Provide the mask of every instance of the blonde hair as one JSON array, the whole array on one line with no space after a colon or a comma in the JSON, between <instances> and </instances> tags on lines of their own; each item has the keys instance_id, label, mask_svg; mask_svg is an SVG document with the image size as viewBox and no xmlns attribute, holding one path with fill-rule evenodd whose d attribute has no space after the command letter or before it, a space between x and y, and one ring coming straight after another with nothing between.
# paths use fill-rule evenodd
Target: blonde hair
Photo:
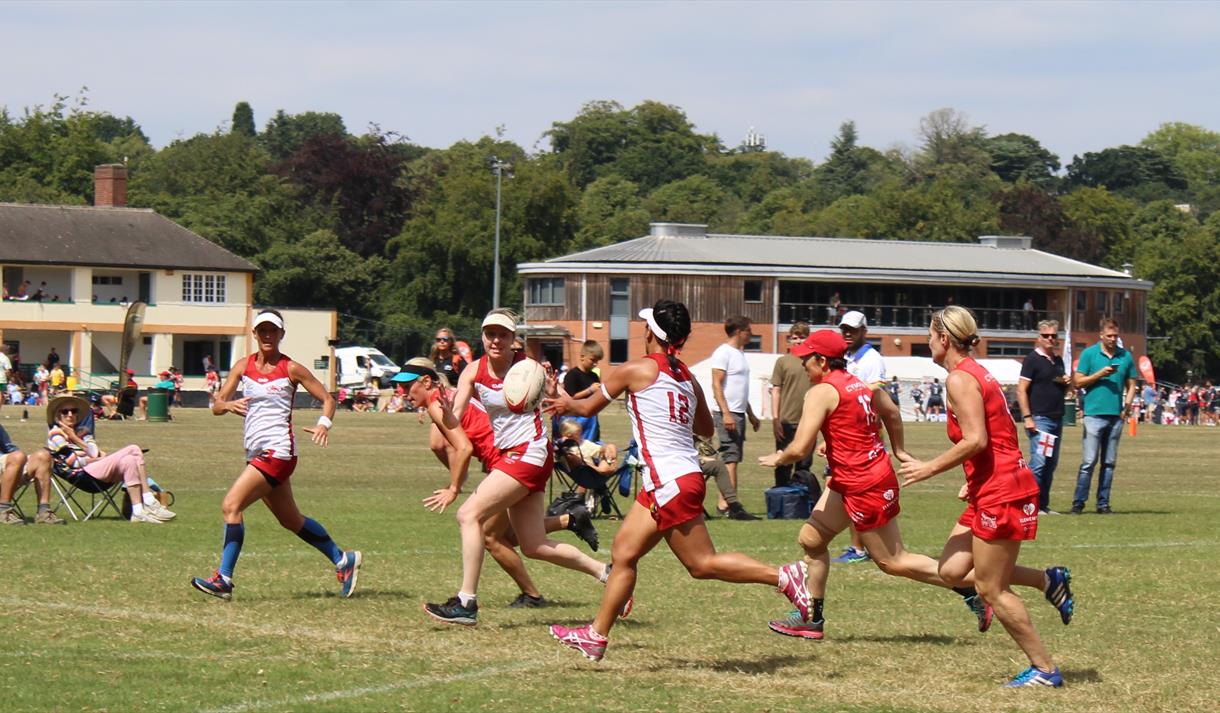
<instances>
[{"instance_id":1,"label":"blonde hair","mask_svg":"<svg viewBox=\"0 0 1220 713\"><path fill-rule=\"evenodd\" d=\"M974 346L980 341L977 331L977 323L973 314L969 309L955 305L951 305L933 314L931 327L937 334L948 334L951 344L959 351L965 354L969 354Z\"/></svg>"},{"instance_id":2,"label":"blonde hair","mask_svg":"<svg viewBox=\"0 0 1220 713\"><path fill-rule=\"evenodd\" d=\"M560 434L565 438L581 435L583 429L580 423L574 419L569 418L567 419L563 419L560 424Z\"/></svg>"},{"instance_id":3,"label":"blonde hair","mask_svg":"<svg viewBox=\"0 0 1220 713\"><path fill-rule=\"evenodd\" d=\"M442 327L435 331L448 335L448 341L449 347L448 352L451 357L458 354L456 346L456 340L453 331L447 327ZM434 361L440 357L440 350L434 341L429 354L430 358Z\"/></svg>"},{"instance_id":4,"label":"blonde hair","mask_svg":"<svg viewBox=\"0 0 1220 713\"><path fill-rule=\"evenodd\" d=\"M443 373L436 371L434 361L426 357L415 357L405 362L404 366L412 366L427 369L435 375L435 384L442 388L449 389L450 385L446 375Z\"/></svg>"}]
</instances>

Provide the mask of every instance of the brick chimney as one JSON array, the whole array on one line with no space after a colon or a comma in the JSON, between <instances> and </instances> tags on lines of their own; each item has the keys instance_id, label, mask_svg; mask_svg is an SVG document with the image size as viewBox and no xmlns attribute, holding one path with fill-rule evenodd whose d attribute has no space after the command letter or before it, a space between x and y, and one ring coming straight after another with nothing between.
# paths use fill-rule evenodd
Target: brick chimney
<instances>
[{"instance_id":1,"label":"brick chimney","mask_svg":"<svg viewBox=\"0 0 1220 713\"><path fill-rule=\"evenodd\" d=\"M95 196L94 205L100 207L122 207L126 205L127 180L127 172L125 166L121 164L103 164L95 167L94 177L95 183Z\"/></svg>"}]
</instances>

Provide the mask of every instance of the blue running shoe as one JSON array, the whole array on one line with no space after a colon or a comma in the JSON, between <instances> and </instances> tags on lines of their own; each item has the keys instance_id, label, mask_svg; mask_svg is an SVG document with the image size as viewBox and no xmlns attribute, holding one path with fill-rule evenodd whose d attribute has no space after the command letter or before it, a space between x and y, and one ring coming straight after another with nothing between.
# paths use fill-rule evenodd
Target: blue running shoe
<instances>
[{"instance_id":1,"label":"blue running shoe","mask_svg":"<svg viewBox=\"0 0 1220 713\"><path fill-rule=\"evenodd\" d=\"M841 555L832 559L831 562L836 563L854 563L866 561L871 559L867 551L857 549L853 546L848 546Z\"/></svg>"},{"instance_id":2,"label":"blue running shoe","mask_svg":"<svg viewBox=\"0 0 1220 713\"><path fill-rule=\"evenodd\" d=\"M192 586L197 590L226 601L231 601L234 586L231 581L226 582L218 570L213 576L205 579L196 577L192 579Z\"/></svg>"},{"instance_id":3,"label":"blue running shoe","mask_svg":"<svg viewBox=\"0 0 1220 713\"><path fill-rule=\"evenodd\" d=\"M1049 673L1031 666L1019 674L1009 682L1004 685L1005 688L1030 687L1062 687L1065 683L1058 667Z\"/></svg>"},{"instance_id":4,"label":"blue running shoe","mask_svg":"<svg viewBox=\"0 0 1220 713\"><path fill-rule=\"evenodd\" d=\"M1070 624L1074 607L1074 598L1070 588L1071 576L1070 570L1066 567L1057 566L1046 569L1048 584L1044 593L1046 598L1059 612L1064 625Z\"/></svg>"},{"instance_id":5,"label":"blue running shoe","mask_svg":"<svg viewBox=\"0 0 1220 713\"><path fill-rule=\"evenodd\" d=\"M977 620L979 632L986 632L989 628L992 622L994 613L992 607L985 601L981 595L976 594L972 596L964 598L964 601L967 606L975 615Z\"/></svg>"},{"instance_id":6,"label":"blue running shoe","mask_svg":"<svg viewBox=\"0 0 1220 713\"><path fill-rule=\"evenodd\" d=\"M340 597L344 598L348 598L352 596L356 588L358 574L362 561L362 553L358 551L347 551L345 554L345 560L344 564L336 569L336 575L341 587Z\"/></svg>"}]
</instances>

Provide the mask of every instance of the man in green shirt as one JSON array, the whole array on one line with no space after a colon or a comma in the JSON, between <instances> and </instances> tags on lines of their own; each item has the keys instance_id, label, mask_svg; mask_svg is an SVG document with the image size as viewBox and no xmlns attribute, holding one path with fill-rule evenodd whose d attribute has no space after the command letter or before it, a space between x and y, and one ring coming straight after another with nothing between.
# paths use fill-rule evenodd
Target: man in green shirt
<instances>
[{"instance_id":1,"label":"man in green shirt","mask_svg":"<svg viewBox=\"0 0 1220 713\"><path fill-rule=\"evenodd\" d=\"M1110 492L1124 420L1130 410L1136 387L1136 368L1131 353L1119 346L1119 331L1117 321L1105 317L1100 324L1100 341L1082 352L1074 374L1074 388L1085 390L1084 403L1084 428L1082 457L1071 513L1081 514L1088 496L1094 470L1099 461L1102 465L1097 487L1096 506L1098 514L1111 514Z\"/></svg>"}]
</instances>

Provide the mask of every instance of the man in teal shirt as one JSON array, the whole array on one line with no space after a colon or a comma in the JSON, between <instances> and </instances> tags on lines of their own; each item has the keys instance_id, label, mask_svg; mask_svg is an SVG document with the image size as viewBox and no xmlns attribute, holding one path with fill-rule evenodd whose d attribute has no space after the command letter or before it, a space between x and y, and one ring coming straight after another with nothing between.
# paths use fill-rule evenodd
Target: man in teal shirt
<instances>
[{"instance_id":1,"label":"man in teal shirt","mask_svg":"<svg viewBox=\"0 0 1220 713\"><path fill-rule=\"evenodd\" d=\"M1110 318L1104 318L1100 325L1100 341L1082 352L1074 374L1074 384L1077 389L1084 389L1084 428L1082 457L1071 513L1081 514L1089 493L1094 469L1100 460L1102 465L1097 487L1096 506L1098 514L1111 514L1110 491L1117 458L1117 452L1125 418L1130 410L1136 388L1134 359L1128 351L1119 346L1118 322Z\"/></svg>"}]
</instances>

